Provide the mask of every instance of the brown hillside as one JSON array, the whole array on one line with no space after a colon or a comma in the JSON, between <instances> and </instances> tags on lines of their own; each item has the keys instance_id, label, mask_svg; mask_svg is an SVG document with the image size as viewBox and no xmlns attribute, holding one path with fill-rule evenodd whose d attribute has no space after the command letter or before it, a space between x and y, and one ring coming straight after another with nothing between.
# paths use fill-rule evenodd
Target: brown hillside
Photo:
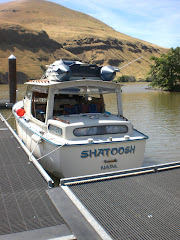
<instances>
[{"instance_id":1,"label":"brown hillside","mask_svg":"<svg viewBox=\"0 0 180 240\"><path fill-rule=\"evenodd\" d=\"M150 43L136 39L116 31L100 21L83 13L71 10L62 6L51 2L40 0L20 0L1 4L0 5L0 72L5 73L7 70L7 59L12 52L17 58L19 72L23 72L31 78L39 78L43 71L44 66L52 62L56 59L62 58L77 59L87 62L102 64L108 64L121 66L143 55L143 59L127 67L122 69L121 74L133 75L139 78L145 77L149 69L149 58L152 54L158 56L167 50ZM0 81L2 80L0 75Z\"/></svg>"}]
</instances>

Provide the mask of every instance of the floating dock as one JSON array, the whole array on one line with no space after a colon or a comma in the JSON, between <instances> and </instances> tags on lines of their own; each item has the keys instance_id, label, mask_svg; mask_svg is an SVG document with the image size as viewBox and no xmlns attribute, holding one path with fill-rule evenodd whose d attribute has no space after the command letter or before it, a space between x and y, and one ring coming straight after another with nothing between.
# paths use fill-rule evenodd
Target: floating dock
<instances>
[{"instance_id":1,"label":"floating dock","mask_svg":"<svg viewBox=\"0 0 180 240\"><path fill-rule=\"evenodd\" d=\"M61 186L54 188L48 188L52 185L46 176L46 181L39 172L38 164L34 165L35 161L30 161L23 147L23 143L20 144L15 135L0 114L0 162L1 166L0 171L0 240L19 240L23 239L30 240L35 239L68 240L72 239L85 240L94 240L147 239L169 239L173 240L180 239L180 162L159 165L115 172L78 177L61 179Z\"/></svg>"},{"instance_id":2,"label":"floating dock","mask_svg":"<svg viewBox=\"0 0 180 240\"><path fill-rule=\"evenodd\" d=\"M74 236L62 217L53 204L46 192L49 188L47 183L41 175L33 163L30 160L15 137L4 122L2 116L0 116L0 166L1 164L0 173L0 240L19 240L24 239L28 240L37 239L62 239L75 239Z\"/></svg>"},{"instance_id":3,"label":"floating dock","mask_svg":"<svg viewBox=\"0 0 180 240\"><path fill-rule=\"evenodd\" d=\"M86 223L92 226L103 240L120 239L172 239L176 240L180 238L180 229L179 225L180 221L180 162L165 164L155 166L110 173L76 178L62 179L61 182L61 191L57 188L47 191L55 205L64 218L66 222L70 227L72 231L76 228L76 237L82 233L78 233L79 228L75 227L71 214L73 211L72 203L74 206L75 210L80 212L86 220ZM64 194L61 192L64 191L70 200L64 201L63 207L60 203L64 198ZM85 239L100 239L95 237ZM85 220L81 219L80 222ZM76 220L76 226L78 224Z\"/></svg>"}]
</instances>

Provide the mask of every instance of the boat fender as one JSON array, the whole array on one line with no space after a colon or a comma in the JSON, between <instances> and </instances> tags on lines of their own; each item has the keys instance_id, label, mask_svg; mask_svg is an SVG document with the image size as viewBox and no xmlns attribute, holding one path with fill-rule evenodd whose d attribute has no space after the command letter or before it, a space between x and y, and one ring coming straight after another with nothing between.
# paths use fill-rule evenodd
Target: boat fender
<instances>
[{"instance_id":1,"label":"boat fender","mask_svg":"<svg viewBox=\"0 0 180 240\"><path fill-rule=\"evenodd\" d=\"M24 116L25 112L24 108L20 108L16 110L16 114L20 117Z\"/></svg>"}]
</instances>

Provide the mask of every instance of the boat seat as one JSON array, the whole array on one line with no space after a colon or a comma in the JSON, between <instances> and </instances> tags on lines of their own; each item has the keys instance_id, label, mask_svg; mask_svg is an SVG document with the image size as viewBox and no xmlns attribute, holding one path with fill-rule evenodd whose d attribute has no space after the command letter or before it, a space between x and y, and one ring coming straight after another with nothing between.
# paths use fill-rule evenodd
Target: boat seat
<instances>
[{"instance_id":1,"label":"boat seat","mask_svg":"<svg viewBox=\"0 0 180 240\"><path fill-rule=\"evenodd\" d=\"M65 115L72 114L89 113L102 113L102 108L101 104L77 104L73 105L64 105L64 109L63 114Z\"/></svg>"},{"instance_id":2,"label":"boat seat","mask_svg":"<svg viewBox=\"0 0 180 240\"><path fill-rule=\"evenodd\" d=\"M82 104L82 113L89 113L89 104Z\"/></svg>"},{"instance_id":3,"label":"boat seat","mask_svg":"<svg viewBox=\"0 0 180 240\"><path fill-rule=\"evenodd\" d=\"M101 104L89 104L89 112L92 113L102 113L102 108Z\"/></svg>"},{"instance_id":4,"label":"boat seat","mask_svg":"<svg viewBox=\"0 0 180 240\"><path fill-rule=\"evenodd\" d=\"M64 115L73 114L78 114L82 113L82 111L81 104L77 104L73 105L64 105L64 109L63 113Z\"/></svg>"},{"instance_id":5,"label":"boat seat","mask_svg":"<svg viewBox=\"0 0 180 240\"><path fill-rule=\"evenodd\" d=\"M44 122L45 120L46 108L46 104L35 104L35 110L36 114L35 117L39 120Z\"/></svg>"}]
</instances>

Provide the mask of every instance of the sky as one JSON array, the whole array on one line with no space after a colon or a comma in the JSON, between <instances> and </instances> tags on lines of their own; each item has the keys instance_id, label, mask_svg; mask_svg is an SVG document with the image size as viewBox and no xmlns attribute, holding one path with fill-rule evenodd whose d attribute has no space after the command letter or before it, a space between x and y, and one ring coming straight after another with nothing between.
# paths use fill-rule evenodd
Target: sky
<instances>
[{"instance_id":1,"label":"sky","mask_svg":"<svg viewBox=\"0 0 180 240\"><path fill-rule=\"evenodd\" d=\"M180 47L180 0L113 0L49 0L49 1L57 3L74 10L82 12L87 14L98 19L120 32L139 39L164 47L169 48L174 47L172 48ZM0 3L7 2L10 0L0 0Z\"/></svg>"}]
</instances>

